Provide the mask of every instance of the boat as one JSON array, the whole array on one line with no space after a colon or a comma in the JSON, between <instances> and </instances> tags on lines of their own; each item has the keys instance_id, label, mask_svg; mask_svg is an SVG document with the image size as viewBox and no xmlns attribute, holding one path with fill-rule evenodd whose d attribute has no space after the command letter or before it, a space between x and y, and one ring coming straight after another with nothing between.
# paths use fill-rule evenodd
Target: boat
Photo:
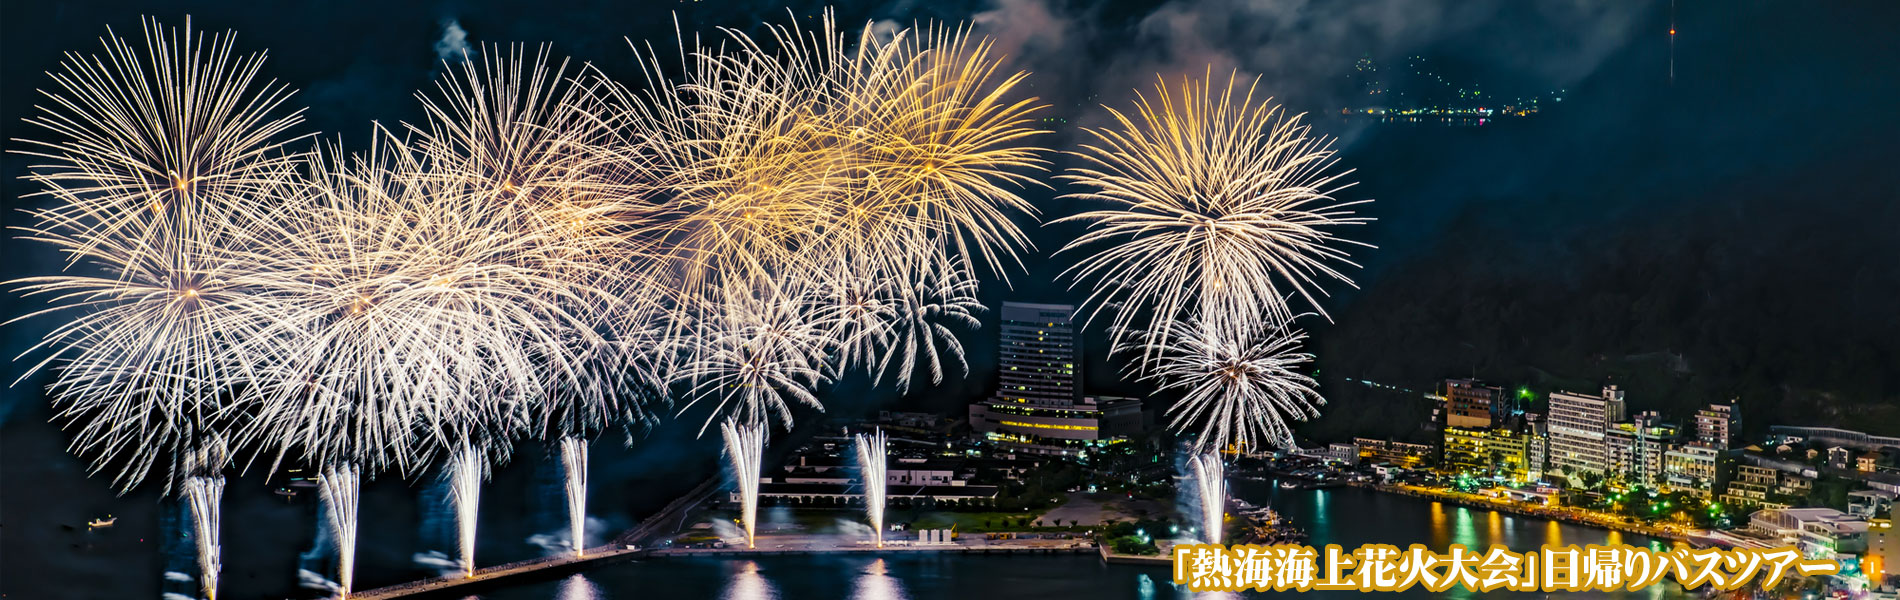
<instances>
[{"instance_id":1,"label":"boat","mask_svg":"<svg viewBox=\"0 0 1900 600\"><path fill-rule=\"evenodd\" d=\"M108 514L107 516L90 520L88 523L89 528L105 528L113 526L116 522L116 517Z\"/></svg>"}]
</instances>

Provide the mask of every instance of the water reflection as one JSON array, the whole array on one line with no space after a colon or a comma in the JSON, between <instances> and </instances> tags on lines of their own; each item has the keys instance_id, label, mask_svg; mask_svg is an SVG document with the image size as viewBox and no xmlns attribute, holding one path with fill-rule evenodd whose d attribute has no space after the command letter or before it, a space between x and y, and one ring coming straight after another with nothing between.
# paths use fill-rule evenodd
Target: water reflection
<instances>
[{"instance_id":1,"label":"water reflection","mask_svg":"<svg viewBox=\"0 0 1900 600\"><path fill-rule=\"evenodd\" d=\"M732 559L635 561L590 571L585 576L499 589L481 594L482 600L546 600L626 598L699 598L757 600L818 598L852 600L1051 600L1068 597L1156 600L1280 597L1292 594L1194 594L1172 582L1166 570L1103 564L1094 556L978 556L899 553L879 560L871 557L774 557L751 560ZM1301 524L1327 522L1325 529L1315 527L1307 544L1339 544L1349 549L1374 542L1405 547L1414 543L1429 543L1440 551L1454 541L1480 552L1497 543L1523 552L1544 545L1624 543L1647 546L1653 542L1645 536L1556 523L1539 519L1390 496L1362 490L1345 489L1322 492L1284 491L1274 508ZM1473 593L1460 587L1436 595L1416 588L1405 594L1317 593L1319 598L1416 598L1534 600L1545 598L1542 593ZM1679 586L1668 584L1637 592L1575 595L1553 593L1549 598L1583 597L1616 600L1658 600L1687 598ZM1333 516L1316 514L1322 497ZM1267 498L1274 489L1261 486L1254 498Z\"/></svg>"},{"instance_id":2,"label":"water reflection","mask_svg":"<svg viewBox=\"0 0 1900 600\"><path fill-rule=\"evenodd\" d=\"M903 589L902 581L890 575L885 559L879 558L874 561L858 576L852 598L856 600L907 600L908 596Z\"/></svg>"},{"instance_id":3,"label":"water reflection","mask_svg":"<svg viewBox=\"0 0 1900 600\"><path fill-rule=\"evenodd\" d=\"M1440 549L1448 547L1449 539L1444 506L1441 502L1433 501L1430 507L1431 515L1430 519L1431 523L1428 542L1431 547Z\"/></svg>"},{"instance_id":4,"label":"water reflection","mask_svg":"<svg viewBox=\"0 0 1900 600\"><path fill-rule=\"evenodd\" d=\"M1459 507L1456 514L1454 534L1452 540L1454 544L1462 545L1468 548L1478 548L1482 547L1477 536L1470 509L1465 507Z\"/></svg>"},{"instance_id":5,"label":"water reflection","mask_svg":"<svg viewBox=\"0 0 1900 600\"><path fill-rule=\"evenodd\" d=\"M561 582L554 600L605 600L606 596L602 592L600 588L582 574L576 573Z\"/></svg>"},{"instance_id":6,"label":"water reflection","mask_svg":"<svg viewBox=\"0 0 1900 600\"><path fill-rule=\"evenodd\" d=\"M761 573L758 562L747 560L738 563L736 572L730 576L729 583L721 597L726 600L774 600L778 595L769 582Z\"/></svg>"}]
</instances>

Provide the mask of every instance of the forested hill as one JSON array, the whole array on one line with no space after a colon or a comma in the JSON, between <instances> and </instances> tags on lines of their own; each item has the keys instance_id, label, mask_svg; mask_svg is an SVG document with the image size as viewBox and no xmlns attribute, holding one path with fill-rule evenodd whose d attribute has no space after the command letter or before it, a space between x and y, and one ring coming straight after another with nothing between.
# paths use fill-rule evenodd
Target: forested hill
<instances>
[{"instance_id":1,"label":"forested hill","mask_svg":"<svg viewBox=\"0 0 1900 600\"><path fill-rule=\"evenodd\" d=\"M1738 181L1700 192L1712 199L1621 217L1622 224L1556 239L1513 241L1512 223L1535 207L1476 206L1456 221L1433 249L1393 267L1354 300L1319 337L1320 371L1331 406L1301 433L1323 441L1359 433L1413 434L1428 410L1419 395L1380 391L1345 378L1425 389L1436 379L1471 375L1509 385L1529 384L1541 396L1554 389L1594 390L1607 381L1627 387L1632 410L1658 410L1680 423L1700 404L1739 396L1751 433L1772 424L1830 425L1900 435L1900 191L1885 182L1893 179L1870 165L1815 174L1815 180ZM1808 190L1801 198L1770 196L1759 190Z\"/></svg>"}]
</instances>

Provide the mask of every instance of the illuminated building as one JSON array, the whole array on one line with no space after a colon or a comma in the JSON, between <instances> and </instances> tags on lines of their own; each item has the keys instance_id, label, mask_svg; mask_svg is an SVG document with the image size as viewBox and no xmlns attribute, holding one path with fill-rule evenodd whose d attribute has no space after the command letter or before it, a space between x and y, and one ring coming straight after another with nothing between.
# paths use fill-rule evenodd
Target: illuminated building
<instances>
[{"instance_id":1,"label":"illuminated building","mask_svg":"<svg viewBox=\"0 0 1900 600\"><path fill-rule=\"evenodd\" d=\"M1606 447L1610 477L1626 486L1660 487L1664 480L1665 455L1677 436L1677 429L1674 425L1663 423L1659 414L1652 411L1638 414L1629 422L1617 423L1606 431Z\"/></svg>"},{"instance_id":2,"label":"illuminated building","mask_svg":"<svg viewBox=\"0 0 1900 600\"><path fill-rule=\"evenodd\" d=\"M1570 479L1571 485L1577 486L1576 477L1586 473L1605 475L1609 465L1607 436L1612 423L1622 420L1625 409L1624 392L1613 385L1605 388L1600 396L1561 391L1550 394L1548 428L1550 433L1549 464L1551 470L1560 472Z\"/></svg>"},{"instance_id":3,"label":"illuminated building","mask_svg":"<svg viewBox=\"0 0 1900 600\"><path fill-rule=\"evenodd\" d=\"M1732 480L1728 482L1719 500L1724 505L1757 507L1763 509L1788 508L1789 504L1783 501L1776 489L1779 476L1777 471L1771 468L1752 465L1738 465Z\"/></svg>"},{"instance_id":4,"label":"illuminated building","mask_svg":"<svg viewBox=\"0 0 1900 600\"><path fill-rule=\"evenodd\" d=\"M991 441L1033 452L1056 454L1072 454L1141 432L1143 423L1140 399L1117 397L1088 397L1080 394L1081 347L1073 319L1074 306L1005 302L1000 313L999 388L991 398L970 406L969 417L973 431Z\"/></svg>"},{"instance_id":5,"label":"illuminated building","mask_svg":"<svg viewBox=\"0 0 1900 600\"><path fill-rule=\"evenodd\" d=\"M1497 386L1486 385L1474 380L1445 380L1441 395L1445 404L1446 426L1469 429L1489 428L1493 423L1503 421L1496 418L1498 411L1506 409L1503 389Z\"/></svg>"},{"instance_id":6,"label":"illuminated building","mask_svg":"<svg viewBox=\"0 0 1900 600\"><path fill-rule=\"evenodd\" d=\"M1513 481L1524 481L1528 473L1531 455L1530 444L1531 435L1511 428L1490 428L1470 429L1448 426L1445 431L1443 469L1452 473L1478 475L1494 475Z\"/></svg>"},{"instance_id":7,"label":"illuminated building","mask_svg":"<svg viewBox=\"0 0 1900 600\"><path fill-rule=\"evenodd\" d=\"M1724 451L1733 448L1739 436L1741 425L1737 406L1732 402L1728 404L1711 404L1706 408L1699 410L1696 417L1697 437L1696 442L1702 445Z\"/></svg>"},{"instance_id":8,"label":"illuminated building","mask_svg":"<svg viewBox=\"0 0 1900 600\"><path fill-rule=\"evenodd\" d=\"M1900 580L1900 531L1895 531L1893 520L1889 514L1877 517L1869 520L1866 535L1866 554L1862 564L1862 570L1873 584Z\"/></svg>"},{"instance_id":9,"label":"illuminated building","mask_svg":"<svg viewBox=\"0 0 1900 600\"><path fill-rule=\"evenodd\" d=\"M1720 451L1697 444L1688 444L1673 448L1666 453L1664 459L1664 481L1666 489L1687 491L1704 498L1711 498L1715 490L1725 488L1720 478L1721 468L1726 461Z\"/></svg>"},{"instance_id":10,"label":"illuminated building","mask_svg":"<svg viewBox=\"0 0 1900 600\"><path fill-rule=\"evenodd\" d=\"M1434 455L1434 446L1427 444L1417 444L1366 438L1354 438L1354 443L1358 448L1361 461L1374 464L1385 463L1408 469L1416 469L1428 463Z\"/></svg>"}]
</instances>

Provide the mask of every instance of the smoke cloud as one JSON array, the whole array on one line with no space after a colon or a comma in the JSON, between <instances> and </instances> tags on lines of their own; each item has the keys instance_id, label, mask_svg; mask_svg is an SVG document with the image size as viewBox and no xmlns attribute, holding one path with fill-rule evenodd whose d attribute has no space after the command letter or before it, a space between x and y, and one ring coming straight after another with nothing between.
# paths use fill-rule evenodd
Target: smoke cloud
<instances>
[{"instance_id":1,"label":"smoke cloud","mask_svg":"<svg viewBox=\"0 0 1900 600\"><path fill-rule=\"evenodd\" d=\"M1229 73L1261 78L1261 93L1277 97L1296 112L1337 109L1352 91L1346 79L1354 61L1364 56L1391 63L1410 55L1442 56L1453 62L1468 56L1497 78L1539 83L1540 89L1522 90L1529 93L1570 87L1594 72L1612 53L1632 41L1644 14L1640 6L1582 1L1519 3L1489 0L1455 2L1283 0L1174 0L1144 9L1118 12L1101 3L1067 4L1058 0L987 0L964 16L944 15L940 18L965 19L994 40L996 51L1007 56L1012 67L1034 73L1034 91L1062 111L1092 122L1095 104L1122 106L1139 90L1152 90L1158 76L1172 81L1213 72L1217 81ZM1523 36L1526 27L1543 35Z\"/></svg>"},{"instance_id":2,"label":"smoke cloud","mask_svg":"<svg viewBox=\"0 0 1900 600\"><path fill-rule=\"evenodd\" d=\"M434 49L440 60L451 61L461 60L470 49L468 42L468 33L457 20L450 19L445 23L442 36L434 45Z\"/></svg>"}]
</instances>

